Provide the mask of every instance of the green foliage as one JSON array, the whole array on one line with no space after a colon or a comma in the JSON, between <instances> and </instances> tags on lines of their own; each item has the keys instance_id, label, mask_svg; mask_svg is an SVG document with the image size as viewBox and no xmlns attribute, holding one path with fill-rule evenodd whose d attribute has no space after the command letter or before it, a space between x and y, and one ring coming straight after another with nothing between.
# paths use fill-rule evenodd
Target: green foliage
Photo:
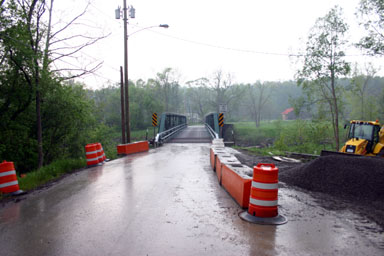
<instances>
[{"instance_id":1,"label":"green foliage","mask_svg":"<svg viewBox=\"0 0 384 256\"><path fill-rule=\"evenodd\" d=\"M360 20L360 24L363 25L368 34L362 38L357 45L362 48L367 50L370 54L375 55L383 55L384 53L384 17L384 2L381 0L361 0L359 8L357 14L358 19Z\"/></svg>"},{"instance_id":2,"label":"green foliage","mask_svg":"<svg viewBox=\"0 0 384 256\"><path fill-rule=\"evenodd\" d=\"M83 148L86 143L86 138L95 122L92 113L92 103L87 99L86 94L81 85L72 84L66 85L62 85L56 83L51 90L44 95L44 103L42 106L43 130L44 144L44 153L46 162L50 162L58 158L77 157L83 153Z\"/></svg>"},{"instance_id":3,"label":"green foliage","mask_svg":"<svg viewBox=\"0 0 384 256\"><path fill-rule=\"evenodd\" d=\"M293 124L289 126L284 127L281 133L279 138L274 142L274 148L283 151L292 151L302 153L319 153L320 150L327 148L332 147L332 140L330 139L332 136L332 131L329 126L331 126L329 122L307 121L298 119L292 122Z\"/></svg>"}]
</instances>

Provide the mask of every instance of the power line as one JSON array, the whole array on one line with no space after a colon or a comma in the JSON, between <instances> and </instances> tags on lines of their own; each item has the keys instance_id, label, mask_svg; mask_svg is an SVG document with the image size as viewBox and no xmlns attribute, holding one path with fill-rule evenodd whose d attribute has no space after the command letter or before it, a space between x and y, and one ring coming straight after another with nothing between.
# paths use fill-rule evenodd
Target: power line
<instances>
[{"instance_id":1,"label":"power line","mask_svg":"<svg viewBox=\"0 0 384 256\"><path fill-rule=\"evenodd\" d=\"M255 54L268 55L278 56L291 57L303 57L307 55L303 53L281 53L273 52L259 51L247 49L236 48L217 45L207 43L193 40L191 40L179 37L170 35L160 32L149 29L152 32L160 35L166 37L193 44L200 45L213 48L226 50L239 52ZM364 56L373 57L369 54L346 54L342 56L345 57L362 57ZM140 26L135 26L138 27Z\"/></svg>"}]
</instances>

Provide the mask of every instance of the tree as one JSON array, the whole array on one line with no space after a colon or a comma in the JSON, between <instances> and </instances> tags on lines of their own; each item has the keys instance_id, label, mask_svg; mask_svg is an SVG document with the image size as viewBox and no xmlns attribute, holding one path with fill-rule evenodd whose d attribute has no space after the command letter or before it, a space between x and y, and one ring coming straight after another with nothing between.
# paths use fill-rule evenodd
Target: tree
<instances>
[{"instance_id":1,"label":"tree","mask_svg":"<svg viewBox=\"0 0 384 256\"><path fill-rule=\"evenodd\" d=\"M204 120L205 115L209 112L210 108L210 91L208 87L209 80L203 77L192 81L187 81L188 89L186 90L185 99L186 109L192 118L194 113L198 114L200 120Z\"/></svg>"},{"instance_id":2,"label":"tree","mask_svg":"<svg viewBox=\"0 0 384 256\"><path fill-rule=\"evenodd\" d=\"M347 43L345 36L348 30L348 26L341 17L341 9L337 6L332 9L323 17L318 19L311 30L307 40L303 66L297 73L298 83L306 93L307 97L319 105L328 106L327 112L329 112L333 130L334 138L337 150L339 149L339 121L340 101L342 88L338 83L338 78L347 75L350 71L350 65L344 59L345 54L344 49Z\"/></svg>"},{"instance_id":3,"label":"tree","mask_svg":"<svg viewBox=\"0 0 384 256\"><path fill-rule=\"evenodd\" d=\"M166 112L178 112L180 104L179 97L179 89L180 85L179 84L177 75L174 70L171 69L173 68L165 68L162 73L157 73L157 76L155 80L156 85L160 95L164 103L165 111Z\"/></svg>"},{"instance_id":4,"label":"tree","mask_svg":"<svg viewBox=\"0 0 384 256\"><path fill-rule=\"evenodd\" d=\"M249 109L257 127L259 127L263 111L266 104L270 98L272 91L270 85L269 87L267 83L262 83L260 81L248 86L248 93L250 101L250 104Z\"/></svg>"},{"instance_id":5,"label":"tree","mask_svg":"<svg viewBox=\"0 0 384 256\"><path fill-rule=\"evenodd\" d=\"M368 35L364 36L357 45L362 48L366 50L373 55L384 55L384 0L361 0L360 5L356 14L359 20L361 25L363 25L368 33Z\"/></svg>"},{"instance_id":6,"label":"tree","mask_svg":"<svg viewBox=\"0 0 384 256\"><path fill-rule=\"evenodd\" d=\"M223 70L218 70L213 74L213 78L210 81L210 85L212 92L213 99L211 100L211 104L218 114L220 112L219 109L220 104L224 104L228 106L232 102L240 98L244 93L246 88L241 87L238 85L234 85L232 79L233 81L233 77L230 73L224 74ZM230 108L227 113L226 121L231 111Z\"/></svg>"},{"instance_id":7,"label":"tree","mask_svg":"<svg viewBox=\"0 0 384 256\"><path fill-rule=\"evenodd\" d=\"M379 107L380 120L384 120L384 89L383 89L379 97L379 101L378 99L379 105L378 103Z\"/></svg>"},{"instance_id":8,"label":"tree","mask_svg":"<svg viewBox=\"0 0 384 256\"><path fill-rule=\"evenodd\" d=\"M362 120L366 120L367 117L366 114L371 108L368 108L368 105L366 101L367 97L367 93L369 88L369 83L373 78L377 72L377 70L373 67L371 63L365 67L365 74L364 74L359 70L357 64L355 67L353 72L353 76L351 80L351 87L352 91L358 98L360 102L360 107L359 105L360 113L360 117L358 117Z\"/></svg>"},{"instance_id":9,"label":"tree","mask_svg":"<svg viewBox=\"0 0 384 256\"><path fill-rule=\"evenodd\" d=\"M43 0L10 0L4 5L5 1L0 1L0 21L2 25L0 32L0 51L2 54L0 71L4 75L0 81L5 92L5 104L0 105L0 116L13 105L14 98L21 103L18 108L14 109L11 119L15 119L19 115L26 110L33 101L35 102L36 133L38 157L38 169L44 164L43 143L43 129L41 112L44 95L54 88L54 78L60 77L60 80L78 77L93 72L99 67L101 62L90 68L62 68L54 70L51 69L54 63L68 57L73 57L84 48L93 44L105 36L89 37L85 35L81 35L61 36L63 32L67 31L86 12L87 6L85 10L61 27L57 26L53 32L52 17L54 0L47 1ZM60 74L64 71L70 71L76 73L65 78ZM76 39L76 46L71 45L72 39ZM21 96L18 96L20 91L22 91ZM48 11L48 17L44 18Z\"/></svg>"}]
</instances>

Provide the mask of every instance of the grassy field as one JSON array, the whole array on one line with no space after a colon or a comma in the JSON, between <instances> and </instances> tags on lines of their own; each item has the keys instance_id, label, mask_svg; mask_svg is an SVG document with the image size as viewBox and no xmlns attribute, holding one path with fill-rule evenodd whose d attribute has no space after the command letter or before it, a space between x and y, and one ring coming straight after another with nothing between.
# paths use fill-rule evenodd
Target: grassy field
<instances>
[{"instance_id":1,"label":"grassy field","mask_svg":"<svg viewBox=\"0 0 384 256\"><path fill-rule=\"evenodd\" d=\"M275 154L280 154L287 151L292 152L315 154L320 154L321 150L332 150L336 149L332 141L333 136L330 123L324 122L320 122L301 120L287 121L278 120L274 121L270 121L262 122L260 126L256 127L254 122L243 122L233 123L235 130L237 147L246 149L257 154L268 155L270 151ZM343 137L344 132L341 128L340 133L341 137Z\"/></svg>"}]
</instances>

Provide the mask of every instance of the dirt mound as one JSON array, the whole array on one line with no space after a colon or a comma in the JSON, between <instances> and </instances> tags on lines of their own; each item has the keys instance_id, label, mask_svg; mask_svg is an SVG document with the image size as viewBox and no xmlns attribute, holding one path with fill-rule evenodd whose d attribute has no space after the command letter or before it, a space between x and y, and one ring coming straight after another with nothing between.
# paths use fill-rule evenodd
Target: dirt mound
<instances>
[{"instance_id":1,"label":"dirt mound","mask_svg":"<svg viewBox=\"0 0 384 256\"><path fill-rule=\"evenodd\" d=\"M279 174L279 179L285 183L313 191L326 193L331 195L357 199L374 200L382 200L384 197L384 159L372 157L353 157L336 155L334 156L327 156L321 157L303 165L289 169Z\"/></svg>"}]
</instances>

